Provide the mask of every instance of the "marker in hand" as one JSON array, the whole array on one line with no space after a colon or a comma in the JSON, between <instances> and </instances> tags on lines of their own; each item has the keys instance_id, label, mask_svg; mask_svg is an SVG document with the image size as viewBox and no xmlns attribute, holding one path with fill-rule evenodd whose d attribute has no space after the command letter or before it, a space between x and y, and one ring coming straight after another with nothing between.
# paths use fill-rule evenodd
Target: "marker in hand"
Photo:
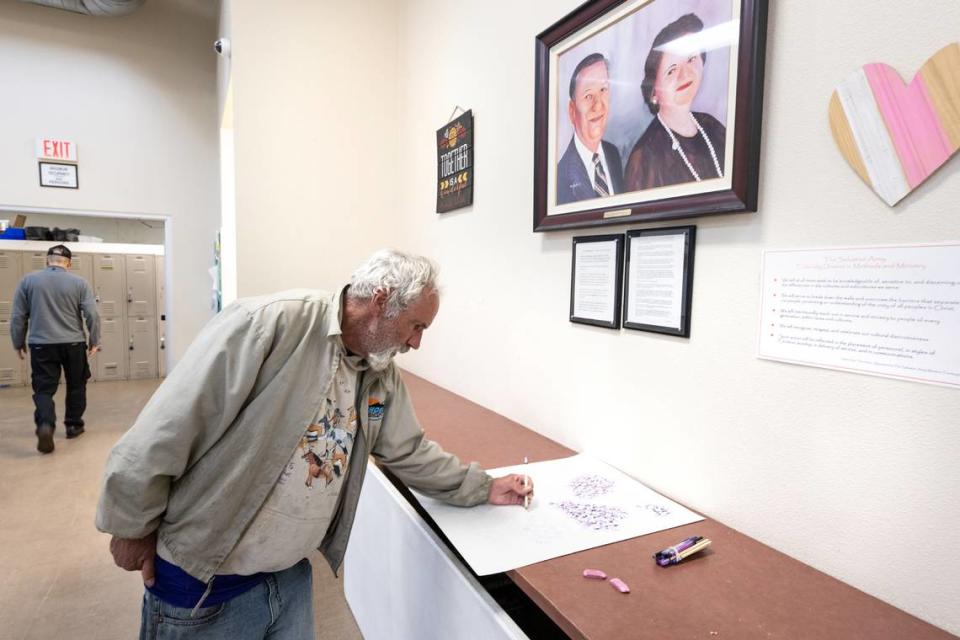
<instances>
[{"instance_id":1,"label":"marker in hand","mask_svg":"<svg viewBox=\"0 0 960 640\"><path fill-rule=\"evenodd\" d=\"M530 497L529 493L524 495L524 508L529 510L530 501ZM528 486L529 478L526 474L523 477L523 486L525 490ZM525 465L528 464L528 460L525 455L523 462Z\"/></svg>"}]
</instances>

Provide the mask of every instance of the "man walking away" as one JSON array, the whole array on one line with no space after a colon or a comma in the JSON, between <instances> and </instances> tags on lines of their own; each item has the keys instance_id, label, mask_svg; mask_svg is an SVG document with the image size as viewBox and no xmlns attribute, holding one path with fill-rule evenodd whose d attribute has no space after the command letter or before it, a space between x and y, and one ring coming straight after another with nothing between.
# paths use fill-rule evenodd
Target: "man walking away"
<instances>
[{"instance_id":1,"label":"man walking away","mask_svg":"<svg viewBox=\"0 0 960 640\"><path fill-rule=\"evenodd\" d=\"M100 349L100 322L92 289L86 281L68 271L73 256L65 245L56 245L47 250L46 269L24 276L15 293L11 322L12 345L23 360L29 347L31 360L33 397L36 408L34 418L38 440L37 450L47 454L54 450L53 436L57 422L53 397L58 387L62 367L66 383L66 403L64 423L67 439L76 437L84 432L83 414L86 406L86 383L90 375L87 357ZM85 320L89 338L85 338L83 326Z\"/></svg>"}]
</instances>

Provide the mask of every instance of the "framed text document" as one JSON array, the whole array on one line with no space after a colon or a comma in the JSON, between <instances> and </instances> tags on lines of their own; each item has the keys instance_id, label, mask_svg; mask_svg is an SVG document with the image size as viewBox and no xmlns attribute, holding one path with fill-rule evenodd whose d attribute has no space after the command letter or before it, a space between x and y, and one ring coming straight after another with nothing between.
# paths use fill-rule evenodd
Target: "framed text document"
<instances>
[{"instance_id":1,"label":"framed text document","mask_svg":"<svg viewBox=\"0 0 960 640\"><path fill-rule=\"evenodd\" d=\"M626 259L626 278L623 317L623 327L685 337L690 336L690 314L696 227L692 226L637 230L627 232Z\"/></svg>"},{"instance_id":2,"label":"framed text document","mask_svg":"<svg viewBox=\"0 0 960 640\"><path fill-rule=\"evenodd\" d=\"M621 292L623 265L623 235L600 235L602 236L573 237L570 312L569 317L570 321L615 329L619 329L621 302Z\"/></svg>"},{"instance_id":3,"label":"framed text document","mask_svg":"<svg viewBox=\"0 0 960 640\"><path fill-rule=\"evenodd\" d=\"M762 358L960 388L960 243L951 244L780 250L766 250L762 256L761 305L758 357Z\"/></svg>"}]
</instances>

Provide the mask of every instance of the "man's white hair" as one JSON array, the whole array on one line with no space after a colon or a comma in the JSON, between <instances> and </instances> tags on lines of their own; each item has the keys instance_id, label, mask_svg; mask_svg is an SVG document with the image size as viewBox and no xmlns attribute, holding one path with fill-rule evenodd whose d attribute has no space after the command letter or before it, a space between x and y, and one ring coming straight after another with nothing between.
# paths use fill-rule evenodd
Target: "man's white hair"
<instances>
[{"instance_id":1,"label":"man's white hair","mask_svg":"<svg viewBox=\"0 0 960 640\"><path fill-rule=\"evenodd\" d=\"M348 295L353 298L364 300L372 298L379 290L388 293L386 313L388 317L394 317L426 291L439 291L437 280L439 269L433 262L425 257L413 255L390 249L384 249L376 252L352 274Z\"/></svg>"}]
</instances>

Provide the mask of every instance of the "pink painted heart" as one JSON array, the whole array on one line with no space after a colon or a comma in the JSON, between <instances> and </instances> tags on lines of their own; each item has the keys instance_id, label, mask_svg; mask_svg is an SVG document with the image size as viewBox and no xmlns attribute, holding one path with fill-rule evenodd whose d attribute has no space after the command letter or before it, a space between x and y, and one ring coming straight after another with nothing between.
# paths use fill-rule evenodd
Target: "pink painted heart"
<instances>
[{"instance_id":1,"label":"pink painted heart","mask_svg":"<svg viewBox=\"0 0 960 640\"><path fill-rule=\"evenodd\" d=\"M834 138L844 157L858 174L888 205L893 206L922 183L960 148L960 44L954 43L943 48L926 61L909 85L905 85L895 70L882 63L868 64L845 79L832 95L829 108L830 125Z\"/></svg>"}]
</instances>

